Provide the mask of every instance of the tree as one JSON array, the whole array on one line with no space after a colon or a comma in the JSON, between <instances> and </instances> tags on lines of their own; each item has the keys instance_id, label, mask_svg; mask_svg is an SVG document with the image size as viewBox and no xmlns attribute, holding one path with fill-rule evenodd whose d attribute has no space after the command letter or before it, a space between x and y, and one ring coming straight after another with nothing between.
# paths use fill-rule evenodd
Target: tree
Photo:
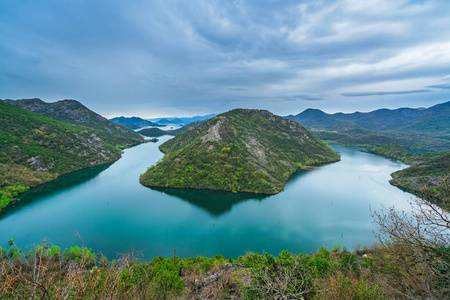
<instances>
[{"instance_id":1,"label":"tree","mask_svg":"<svg viewBox=\"0 0 450 300\"><path fill-rule=\"evenodd\" d=\"M373 222L376 228L375 234L380 243L380 257L388 258L385 262L381 262L380 271L387 277L386 281L393 292L414 298L420 295L438 299L442 299L450 296L450 215L448 211L450 207L450 201L443 197L428 201L430 195L423 194L414 198L410 201L411 207L411 212L397 211L395 207L387 208L372 212ZM449 193L449 181L447 175L441 182L442 187ZM427 194L427 189L424 185L422 192Z\"/></svg>"}]
</instances>

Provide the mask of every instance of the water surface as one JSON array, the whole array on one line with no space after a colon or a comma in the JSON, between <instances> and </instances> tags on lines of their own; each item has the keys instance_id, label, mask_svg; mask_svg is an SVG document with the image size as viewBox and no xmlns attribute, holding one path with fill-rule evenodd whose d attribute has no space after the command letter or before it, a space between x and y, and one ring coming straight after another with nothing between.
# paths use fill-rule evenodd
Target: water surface
<instances>
[{"instance_id":1,"label":"water surface","mask_svg":"<svg viewBox=\"0 0 450 300\"><path fill-rule=\"evenodd\" d=\"M277 254L284 249L297 253L311 253L325 245L330 249L334 243L344 244L350 249L356 244L370 244L374 242L369 208L378 209L380 205L389 206L395 205L398 209L408 209L408 201L412 196L388 184L391 172L407 167L402 163L350 148L339 146L331 146L343 156L340 162L322 166L318 170L297 172L289 180L284 191L272 196L199 190L163 189L152 189L139 185L138 177L152 164L163 157L157 146L171 137L164 136L158 143L147 143L126 150L122 158L113 164L82 170L65 175L53 182L31 190L24 194L20 202L0 216L0 246L7 247L8 238L13 238L20 247L28 247L45 239L63 248L82 244L76 233L80 234L85 245L112 258L131 249L141 251L147 259L160 255L166 257L172 255L175 248L181 257L222 255L235 258L249 251Z\"/></svg>"}]
</instances>

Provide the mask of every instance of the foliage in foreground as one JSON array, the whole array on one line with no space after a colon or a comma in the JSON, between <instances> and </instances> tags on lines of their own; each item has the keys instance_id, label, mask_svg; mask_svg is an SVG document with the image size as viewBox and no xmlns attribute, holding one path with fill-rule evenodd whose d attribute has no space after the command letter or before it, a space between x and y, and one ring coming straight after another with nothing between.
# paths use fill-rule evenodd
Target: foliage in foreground
<instances>
[{"instance_id":1,"label":"foliage in foreground","mask_svg":"<svg viewBox=\"0 0 450 300\"><path fill-rule=\"evenodd\" d=\"M0 299L195 299L302 299L398 299L430 297L434 299L444 299L449 296L450 248L442 246L429 253L429 262L421 261L413 254L415 250L400 241L377 245L350 253L335 247L332 251L322 248L316 254L308 255L301 254L297 255L284 250L278 256L251 253L237 259L226 259L219 255L212 258L199 257L193 258L167 258L157 257L149 262L143 262L131 254L122 255L119 259L110 261L106 257L96 254L84 247L74 247L61 251L59 247L44 243L25 252L15 247L14 242L10 241L14 246L7 250L1 248L0 279Z\"/></svg>"},{"instance_id":2,"label":"foliage in foreground","mask_svg":"<svg viewBox=\"0 0 450 300\"><path fill-rule=\"evenodd\" d=\"M226 259L219 255L212 258L199 257L193 258L167 258L157 257L149 262L139 260L131 254L126 254L112 261L84 247L73 247L62 251L57 247L44 243L27 251L20 250L11 238L9 244L13 246L8 250L0 248L0 299L243 299L439 299L450 299L450 215L447 211L450 206L450 201L442 198L437 200L440 205L418 198L411 199L411 212L399 212L393 207L371 212L378 243L361 251L358 246L352 254L346 248L336 244L331 251L324 248L312 255L296 254L284 251L277 255L250 253L236 260Z\"/></svg>"}]
</instances>

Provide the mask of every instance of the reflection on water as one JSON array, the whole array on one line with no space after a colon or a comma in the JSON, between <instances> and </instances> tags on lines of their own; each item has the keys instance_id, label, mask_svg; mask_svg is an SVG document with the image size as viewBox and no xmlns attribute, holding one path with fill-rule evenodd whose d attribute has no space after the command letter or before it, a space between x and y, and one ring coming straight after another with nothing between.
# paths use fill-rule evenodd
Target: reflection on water
<instances>
[{"instance_id":1,"label":"reflection on water","mask_svg":"<svg viewBox=\"0 0 450 300\"><path fill-rule=\"evenodd\" d=\"M165 188L158 188L154 187L150 189L169 195L174 196L206 211L212 216L220 216L230 211L234 205L250 200L261 201L264 199L269 197L271 195L265 195L249 193L236 193L220 191L208 190L185 189Z\"/></svg>"},{"instance_id":2,"label":"reflection on water","mask_svg":"<svg viewBox=\"0 0 450 300\"><path fill-rule=\"evenodd\" d=\"M35 202L50 196L57 193L62 190L68 190L91 180L110 167L113 164L107 164L89 168L83 169L66 174L61 175L60 177L55 180L43 185L35 187L20 195L19 198L20 200L15 202L10 206L3 210L0 215L12 213L13 211L22 207L30 203L31 202Z\"/></svg>"},{"instance_id":3,"label":"reflection on water","mask_svg":"<svg viewBox=\"0 0 450 300\"><path fill-rule=\"evenodd\" d=\"M81 244L79 239L74 233L79 231L85 245L112 258L131 249L142 251L147 259L175 250L180 257L209 256L220 254L236 258L249 251L276 254L283 250L306 253L315 252L322 246L340 243L351 249L354 244L370 244L374 242L369 206L376 210L381 205L388 207L395 205L398 209L407 211L411 195L389 185L390 173L405 167L403 164L352 148L331 146L343 155L340 162L321 166L318 170L297 172L291 176L282 192L272 196L204 190L170 189L150 189L139 184L139 175L164 156L157 147L170 137L164 136L156 143L147 143L126 150L122 158L113 164L82 170L65 175L53 182L33 189L22 195L20 202L0 216L0 247L8 247L8 239L13 237L17 244L24 247L38 243L44 238L63 248Z\"/></svg>"}]
</instances>

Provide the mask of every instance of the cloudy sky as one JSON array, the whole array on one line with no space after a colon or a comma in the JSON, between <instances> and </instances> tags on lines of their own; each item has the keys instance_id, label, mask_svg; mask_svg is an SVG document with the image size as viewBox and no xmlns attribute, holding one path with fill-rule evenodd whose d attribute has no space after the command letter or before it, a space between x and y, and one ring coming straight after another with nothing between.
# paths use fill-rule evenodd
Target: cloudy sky
<instances>
[{"instance_id":1,"label":"cloudy sky","mask_svg":"<svg viewBox=\"0 0 450 300\"><path fill-rule=\"evenodd\" d=\"M0 99L38 98L50 102L62 99L76 99L91 109L107 117L122 115L147 117L170 116L188 116L222 112L238 107L268 109L279 115L296 114L309 107L331 112L369 111L377 108L426 107L450 100L450 1L365 0L320 1L266 0L160 0L0 0Z\"/></svg>"}]
</instances>

